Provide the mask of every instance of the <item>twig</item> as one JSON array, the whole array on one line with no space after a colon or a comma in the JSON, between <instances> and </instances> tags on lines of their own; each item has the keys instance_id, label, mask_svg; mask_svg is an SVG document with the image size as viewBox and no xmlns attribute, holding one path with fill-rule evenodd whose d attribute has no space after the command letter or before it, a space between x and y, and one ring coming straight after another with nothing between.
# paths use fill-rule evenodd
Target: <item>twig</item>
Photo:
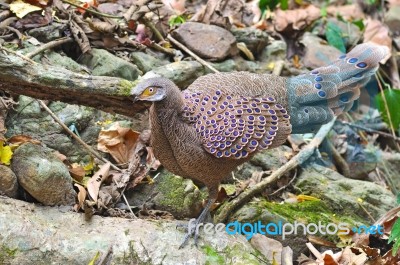
<instances>
[{"instance_id":1,"label":"twig","mask_svg":"<svg viewBox=\"0 0 400 265\"><path fill-rule=\"evenodd\" d=\"M168 39L177 46L181 49L183 50L195 59L200 63L208 68L215 73L218 73L219 71L209 64L209 63L202 59L190 50L185 46L175 39L170 35L168 35L167 38Z\"/></svg>"},{"instance_id":2,"label":"twig","mask_svg":"<svg viewBox=\"0 0 400 265\"><path fill-rule=\"evenodd\" d=\"M389 125L391 132L394 138L395 136L396 138L396 134L394 128L393 122L391 118L391 113L390 113L386 97L380 81L381 80L377 79L379 81L377 82L380 90L381 96L383 100L386 112L387 112L388 119L389 121ZM400 151L400 147L398 143L396 142L397 151Z\"/></svg>"},{"instance_id":3,"label":"twig","mask_svg":"<svg viewBox=\"0 0 400 265\"><path fill-rule=\"evenodd\" d=\"M23 38L23 34L18 30L9 26L6 26L5 28L13 32L17 35L20 40Z\"/></svg>"},{"instance_id":4,"label":"twig","mask_svg":"<svg viewBox=\"0 0 400 265\"><path fill-rule=\"evenodd\" d=\"M120 172L121 172L121 169L120 169L109 161L101 156L75 134L58 118L48 107L42 100L38 100L39 103L50 115L69 135L77 141L94 156L105 163L110 163L112 168Z\"/></svg>"},{"instance_id":5,"label":"twig","mask_svg":"<svg viewBox=\"0 0 400 265\"><path fill-rule=\"evenodd\" d=\"M361 125L345 122L338 120L338 122L344 125L349 125L347 126L351 127L366 131L367 132L374 133L387 137L391 138L396 141L400 143L400 137L394 136L391 134L377 130L366 127Z\"/></svg>"},{"instance_id":6,"label":"twig","mask_svg":"<svg viewBox=\"0 0 400 265\"><path fill-rule=\"evenodd\" d=\"M172 49L166 48L160 45L155 42L151 42L150 47L156 50L167 54L171 56L175 56L176 55Z\"/></svg>"},{"instance_id":7,"label":"twig","mask_svg":"<svg viewBox=\"0 0 400 265\"><path fill-rule=\"evenodd\" d=\"M278 75L278 77L281 73L283 69L284 63L284 61L283 60L279 60L275 62L275 66L272 73L274 75Z\"/></svg>"},{"instance_id":8,"label":"twig","mask_svg":"<svg viewBox=\"0 0 400 265\"><path fill-rule=\"evenodd\" d=\"M47 43L42 45L36 49L31 52L27 53L25 56L29 58L31 58L44 51L48 49L51 49L60 45L65 44L63 43L73 42L73 39L69 37L65 37Z\"/></svg>"},{"instance_id":9,"label":"twig","mask_svg":"<svg viewBox=\"0 0 400 265\"><path fill-rule=\"evenodd\" d=\"M154 34L157 41L160 42L165 42L165 40L161 33L160 32L154 25L150 20L145 17L142 17L140 20L144 25L151 29L151 30Z\"/></svg>"},{"instance_id":10,"label":"twig","mask_svg":"<svg viewBox=\"0 0 400 265\"><path fill-rule=\"evenodd\" d=\"M104 265L109 263L107 262L109 259L110 255L112 255L113 251L113 247L114 246L110 245L105 253L102 254L101 259L97 262L95 263L98 265Z\"/></svg>"},{"instance_id":11,"label":"twig","mask_svg":"<svg viewBox=\"0 0 400 265\"><path fill-rule=\"evenodd\" d=\"M14 51L1 46L0 44L0 50L3 50L4 52L4 54L10 53L26 61L33 66L37 64L36 62L25 56L17 53L17 52Z\"/></svg>"},{"instance_id":12,"label":"twig","mask_svg":"<svg viewBox=\"0 0 400 265\"><path fill-rule=\"evenodd\" d=\"M295 173L291 180L285 185L281 187L273 192L269 194L268 195L268 196L272 196L284 189L290 185L291 185L292 182L296 179L298 171L297 173L297 169L296 168Z\"/></svg>"},{"instance_id":13,"label":"twig","mask_svg":"<svg viewBox=\"0 0 400 265\"><path fill-rule=\"evenodd\" d=\"M296 155L287 163L275 171L268 177L264 179L259 183L254 186L248 190L243 192L237 197L233 200L222 206L221 210L215 218L215 223L223 222L241 206L252 198L266 189L270 183L278 179L283 175L306 161L315 151L332 128L336 120L335 116L330 122L322 126L317 133L310 143L306 146Z\"/></svg>"},{"instance_id":14,"label":"twig","mask_svg":"<svg viewBox=\"0 0 400 265\"><path fill-rule=\"evenodd\" d=\"M358 204L368 216L373 223L377 222L376 221L370 213L371 212L368 212L366 208L361 204L363 203L358 202Z\"/></svg>"},{"instance_id":15,"label":"twig","mask_svg":"<svg viewBox=\"0 0 400 265\"><path fill-rule=\"evenodd\" d=\"M93 155L97 158L105 163L110 163L111 167L116 170L120 172L123 171L106 159L102 157L88 145L80 138L75 134L57 117L47 106L42 100L38 100L39 104L44 108L57 123L62 126L62 128L87 150ZM130 211L134 218L136 218L136 216L133 212L130 207L127 199L123 192L121 192L123 198L125 202L129 207L128 207Z\"/></svg>"},{"instance_id":16,"label":"twig","mask_svg":"<svg viewBox=\"0 0 400 265\"><path fill-rule=\"evenodd\" d=\"M350 177L350 170L349 166L345 160L341 155L336 148L328 138L327 140L327 144L332 154L335 164L338 168L338 170L342 175L346 177Z\"/></svg>"}]
</instances>

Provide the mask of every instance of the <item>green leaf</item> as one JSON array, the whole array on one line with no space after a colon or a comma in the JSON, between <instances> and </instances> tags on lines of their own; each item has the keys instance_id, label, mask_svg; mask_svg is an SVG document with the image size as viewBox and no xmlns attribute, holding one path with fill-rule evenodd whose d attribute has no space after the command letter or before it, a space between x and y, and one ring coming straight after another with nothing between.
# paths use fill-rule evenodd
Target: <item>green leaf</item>
<instances>
[{"instance_id":1,"label":"green leaf","mask_svg":"<svg viewBox=\"0 0 400 265\"><path fill-rule=\"evenodd\" d=\"M386 99L386 101L388 106L389 114L387 111L384 103L384 99L382 98L382 94L378 94L375 98L378 110L379 110L384 121L390 126L390 122L389 117L390 117L394 129L396 130L399 128L400 122L400 90L392 89L386 89L383 93Z\"/></svg>"},{"instance_id":2,"label":"green leaf","mask_svg":"<svg viewBox=\"0 0 400 265\"><path fill-rule=\"evenodd\" d=\"M287 0L281 0L280 3L280 8L283 10L287 10L289 6L289 1Z\"/></svg>"},{"instance_id":3,"label":"green leaf","mask_svg":"<svg viewBox=\"0 0 400 265\"><path fill-rule=\"evenodd\" d=\"M186 20L183 16L173 15L169 18L168 22L170 27L175 27L173 26L179 25L185 22Z\"/></svg>"},{"instance_id":4,"label":"green leaf","mask_svg":"<svg viewBox=\"0 0 400 265\"><path fill-rule=\"evenodd\" d=\"M361 31L363 31L365 27L364 23L362 19L358 19L360 20L356 20L352 21L352 24L356 25L360 30Z\"/></svg>"},{"instance_id":5,"label":"green leaf","mask_svg":"<svg viewBox=\"0 0 400 265\"><path fill-rule=\"evenodd\" d=\"M327 16L327 6L325 5L321 7L321 12L320 10L321 16L321 17L326 18Z\"/></svg>"},{"instance_id":6,"label":"green leaf","mask_svg":"<svg viewBox=\"0 0 400 265\"><path fill-rule=\"evenodd\" d=\"M392 256L395 256L398 251L400 247L400 240L397 240L393 246L392 249Z\"/></svg>"},{"instance_id":7,"label":"green leaf","mask_svg":"<svg viewBox=\"0 0 400 265\"><path fill-rule=\"evenodd\" d=\"M268 9L273 11L280 2L280 0L260 0L259 3L259 7L263 13Z\"/></svg>"},{"instance_id":8,"label":"green leaf","mask_svg":"<svg viewBox=\"0 0 400 265\"><path fill-rule=\"evenodd\" d=\"M394 224L391 231L388 241L388 243L390 243L394 241L398 241L400 238L400 218L398 218Z\"/></svg>"},{"instance_id":9,"label":"green leaf","mask_svg":"<svg viewBox=\"0 0 400 265\"><path fill-rule=\"evenodd\" d=\"M339 50L343 53L347 52L346 51L346 50L343 38L342 39L343 34L341 29L335 24L333 22L329 21L326 26L326 31L325 33L328 43Z\"/></svg>"}]
</instances>

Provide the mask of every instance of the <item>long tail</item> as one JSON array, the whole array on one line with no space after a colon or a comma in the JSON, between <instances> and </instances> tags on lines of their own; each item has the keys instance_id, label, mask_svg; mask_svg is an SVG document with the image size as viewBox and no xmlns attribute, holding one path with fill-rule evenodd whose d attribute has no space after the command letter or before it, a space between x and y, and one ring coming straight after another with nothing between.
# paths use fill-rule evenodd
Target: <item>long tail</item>
<instances>
[{"instance_id":1,"label":"long tail","mask_svg":"<svg viewBox=\"0 0 400 265\"><path fill-rule=\"evenodd\" d=\"M357 46L347 54L339 57L338 60L327 66L318 68L309 73L295 77L289 79L287 84L292 128L292 133L299 133L314 132L322 125L328 122L336 115L348 110L352 107L354 100L358 99L361 87L366 84L379 67L379 62L389 54L389 48L370 43L365 43Z\"/></svg>"}]
</instances>

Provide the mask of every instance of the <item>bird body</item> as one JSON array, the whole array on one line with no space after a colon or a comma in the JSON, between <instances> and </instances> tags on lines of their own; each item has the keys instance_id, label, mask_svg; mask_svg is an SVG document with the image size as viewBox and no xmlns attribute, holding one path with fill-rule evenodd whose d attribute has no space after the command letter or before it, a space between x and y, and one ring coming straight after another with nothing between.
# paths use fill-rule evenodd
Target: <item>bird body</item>
<instances>
[{"instance_id":1,"label":"bird body","mask_svg":"<svg viewBox=\"0 0 400 265\"><path fill-rule=\"evenodd\" d=\"M163 78L152 78L145 80L132 90L132 94L136 100L152 101L150 116L152 134L151 142L155 155L168 170L176 174L205 184L209 191L209 201L196 223L202 221L217 196L218 186L222 180L239 165L247 161L257 152L282 145L291 133L315 132L321 125L330 121L334 116L350 109L354 101L359 97L360 87L366 83L378 68L379 62L389 53L386 47L370 44L362 44L357 46L350 52L328 66L319 68L300 76L288 78L271 75L240 72L210 74L198 78L183 92L170 80Z\"/></svg>"}]
</instances>

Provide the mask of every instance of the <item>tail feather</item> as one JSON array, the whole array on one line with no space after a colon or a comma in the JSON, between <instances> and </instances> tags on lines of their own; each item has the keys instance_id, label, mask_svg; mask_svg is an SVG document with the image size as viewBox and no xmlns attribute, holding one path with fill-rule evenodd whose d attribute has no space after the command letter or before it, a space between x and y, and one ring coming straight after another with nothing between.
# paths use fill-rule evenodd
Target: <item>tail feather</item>
<instances>
[{"instance_id":1,"label":"tail feather","mask_svg":"<svg viewBox=\"0 0 400 265\"><path fill-rule=\"evenodd\" d=\"M352 108L354 100L358 99L360 95L360 88L366 84L379 67L379 62L386 57L389 51L387 47L377 45L370 43L365 43L357 46L347 54L339 57L338 60L327 66L318 68L306 74L291 78L287 81L289 105L291 109L290 113L291 115L292 133L300 133L316 131L322 125L332 119L334 115L338 115Z\"/></svg>"}]
</instances>

